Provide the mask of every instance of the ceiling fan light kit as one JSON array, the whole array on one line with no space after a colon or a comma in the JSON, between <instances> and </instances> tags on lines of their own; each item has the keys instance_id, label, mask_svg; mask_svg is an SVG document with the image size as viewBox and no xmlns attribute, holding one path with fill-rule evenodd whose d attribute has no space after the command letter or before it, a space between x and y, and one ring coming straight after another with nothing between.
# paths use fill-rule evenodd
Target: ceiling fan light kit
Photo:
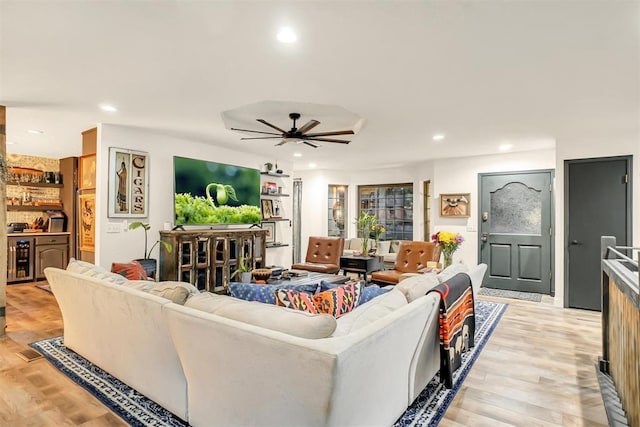
<instances>
[{"instance_id":1,"label":"ceiling fan light kit","mask_svg":"<svg viewBox=\"0 0 640 427\"><path fill-rule=\"evenodd\" d=\"M330 131L315 133L307 133L319 125L320 121L312 119L299 128L296 127L298 121L301 117L301 113L293 112L288 115L293 122L291 129L287 131L270 123L263 119L255 119L259 122L278 132L271 132L247 129L234 128L230 128L231 130L259 134L264 136L248 137L244 137L240 140L271 139L282 139L276 146L284 145L289 142L302 143L317 149L320 146L312 141L347 144L351 141L332 138L326 138L327 136L350 135L354 134L353 130Z\"/></svg>"}]
</instances>

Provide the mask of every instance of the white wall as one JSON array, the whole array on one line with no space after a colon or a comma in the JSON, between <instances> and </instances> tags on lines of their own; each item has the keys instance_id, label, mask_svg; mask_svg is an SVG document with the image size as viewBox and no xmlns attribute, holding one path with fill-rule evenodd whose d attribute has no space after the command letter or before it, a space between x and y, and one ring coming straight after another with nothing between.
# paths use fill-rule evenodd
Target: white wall
<instances>
[{"instance_id":1,"label":"white wall","mask_svg":"<svg viewBox=\"0 0 640 427\"><path fill-rule=\"evenodd\" d=\"M357 186L362 185L397 183L412 183L414 188L414 202L421 200L422 181L430 178L430 162L409 167L356 171L321 170L297 171L294 176L303 180L302 199L301 256L304 261L309 236L326 236L328 232L328 185L348 185L347 199L347 214L345 225L347 238L356 237L357 233L355 223L358 210L357 201ZM422 240L422 229L415 226L417 221L422 222L421 205L414 208L414 240ZM419 221L415 216L419 214Z\"/></svg>"},{"instance_id":2,"label":"white wall","mask_svg":"<svg viewBox=\"0 0 640 427\"><path fill-rule=\"evenodd\" d=\"M139 220L151 224L149 234L150 246L159 236L158 232L166 222L173 223L173 159L174 155L262 169L265 162L270 160L249 153L237 151L195 141L175 138L134 128L114 125L103 124L98 126L97 160L96 223L96 263L106 268L110 268L112 262L126 262L144 256L143 230L127 230L127 223ZM146 152L149 156L149 187L148 191L149 203L148 218L126 220L107 217L109 146ZM288 266L291 258L291 246L287 247L267 250L267 263L281 265L285 260ZM280 240L290 244L291 234L288 222L279 222ZM291 198L282 198L283 217L291 214ZM108 223L120 225L120 233L106 233ZM291 179L283 179L283 192L291 193ZM291 165L279 161L279 167L285 171L290 170ZM157 259L158 253L156 248L151 256Z\"/></svg>"}]
</instances>

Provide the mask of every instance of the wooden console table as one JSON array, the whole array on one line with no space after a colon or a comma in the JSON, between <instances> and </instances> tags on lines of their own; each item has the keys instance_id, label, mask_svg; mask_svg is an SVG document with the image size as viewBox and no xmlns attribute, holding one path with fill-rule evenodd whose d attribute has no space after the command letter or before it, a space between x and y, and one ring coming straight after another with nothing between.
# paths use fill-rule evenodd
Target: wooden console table
<instances>
[{"instance_id":1,"label":"wooden console table","mask_svg":"<svg viewBox=\"0 0 640 427\"><path fill-rule=\"evenodd\" d=\"M165 246L161 245L159 264L159 279L189 282L201 290L219 293L226 293L231 274L236 270L240 257L247 257L252 268L263 268L266 264L265 256L266 250L265 240L266 230L256 228L237 230L200 230L178 231L160 231L161 240L171 245L173 249L171 253L167 252Z\"/></svg>"}]
</instances>

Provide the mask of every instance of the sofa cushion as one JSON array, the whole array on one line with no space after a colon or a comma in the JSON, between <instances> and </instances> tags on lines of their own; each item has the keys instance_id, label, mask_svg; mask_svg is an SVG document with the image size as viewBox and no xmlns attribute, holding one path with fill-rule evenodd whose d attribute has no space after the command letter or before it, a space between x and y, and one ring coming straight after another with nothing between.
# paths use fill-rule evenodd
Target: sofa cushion
<instances>
[{"instance_id":1,"label":"sofa cushion","mask_svg":"<svg viewBox=\"0 0 640 427\"><path fill-rule=\"evenodd\" d=\"M211 313L224 317L272 330L303 338L316 339L329 337L334 332L337 325L335 318L326 314L312 314L302 311L290 310L286 308L254 301L247 301L227 296L204 292L193 296L187 300L184 306Z\"/></svg>"},{"instance_id":2,"label":"sofa cushion","mask_svg":"<svg viewBox=\"0 0 640 427\"><path fill-rule=\"evenodd\" d=\"M121 285L126 283L127 279L119 274L110 272L102 267L91 263L71 258L67 266L66 270L72 272L96 278L114 284Z\"/></svg>"},{"instance_id":3,"label":"sofa cushion","mask_svg":"<svg viewBox=\"0 0 640 427\"><path fill-rule=\"evenodd\" d=\"M333 317L338 318L354 309L358 305L361 294L362 284L357 282L352 282L324 291L312 296L302 294L294 290L280 289L276 291L276 305L287 307L292 309L306 311L312 313L320 313L331 314Z\"/></svg>"},{"instance_id":4,"label":"sofa cushion","mask_svg":"<svg viewBox=\"0 0 640 427\"><path fill-rule=\"evenodd\" d=\"M434 287L440 283L434 273L430 272L431 273L417 274L406 278L398 283L395 288L404 294L408 303L409 303L424 295Z\"/></svg>"},{"instance_id":5,"label":"sofa cushion","mask_svg":"<svg viewBox=\"0 0 640 427\"><path fill-rule=\"evenodd\" d=\"M124 286L159 296L169 300L177 304L184 305L187 299L194 295L199 293L196 287L189 283L184 282L170 281L155 282L147 280L133 280L123 285Z\"/></svg>"},{"instance_id":6,"label":"sofa cushion","mask_svg":"<svg viewBox=\"0 0 640 427\"><path fill-rule=\"evenodd\" d=\"M142 265L137 261L133 261L129 263L112 263L111 272L119 274L123 276L129 280L146 280L148 277L146 272Z\"/></svg>"},{"instance_id":7,"label":"sofa cushion","mask_svg":"<svg viewBox=\"0 0 640 427\"><path fill-rule=\"evenodd\" d=\"M391 245L391 241L379 241L376 248L376 254L379 255L386 255L390 253Z\"/></svg>"},{"instance_id":8,"label":"sofa cushion","mask_svg":"<svg viewBox=\"0 0 640 427\"><path fill-rule=\"evenodd\" d=\"M230 282L228 286L231 296L248 301L256 301L269 304L275 304L275 291L278 289L294 289L298 291L313 294L317 292L319 286L318 283L300 284L295 285L287 283L279 284L263 284L265 285L246 283L234 282Z\"/></svg>"},{"instance_id":9,"label":"sofa cushion","mask_svg":"<svg viewBox=\"0 0 640 427\"><path fill-rule=\"evenodd\" d=\"M407 300L403 293L394 289L379 297L365 305L360 305L351 312L343 316L337 320L337 327L332 336L341 336L346 335L384 317L390 313L408 304Z\"/></svg>"},{"instance_id":10,"label":"sofa cushion","mask_svg":"<svg viewBox=\"0 0 640 427\"><path fill-rule=\"evenodd\" d=\"M445 282L454 276L459 273L465 273L468 271L468 267L464 264L460 263L453 263L448 267L438 274L437 277L440 283L444 283Z\"/></svg>"}]
</instances>

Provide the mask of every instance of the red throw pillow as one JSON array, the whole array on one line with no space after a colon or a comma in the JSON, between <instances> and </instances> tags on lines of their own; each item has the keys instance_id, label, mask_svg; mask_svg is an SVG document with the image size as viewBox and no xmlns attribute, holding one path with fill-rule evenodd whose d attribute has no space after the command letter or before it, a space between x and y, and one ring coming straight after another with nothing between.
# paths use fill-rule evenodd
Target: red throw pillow
<instances>
[{"instance_id":1,"label":"red throw pillow","mask_svg":"<svg viewBox=\"0 0 640 427\"><path fill-rule=\"evenodd\" d=\"M338 318L354 309L358 304L361 295L362 285L360 282L345 284L314 295L310 295L290 289L280 289L276 290L275 300L277 305L286 307L315 314L330 314L336 318Z\"/></svg>"},{"instance_id":2,"label":"red throw pillow","mask_svg":"<svg viewBox=\"0 0 640 427\"><path fill-rule=\"evenodd\" d=\"M148 278L146 272L141 264L137 261L133 261L130 263L112 263L111 272L119 274L123 276L129 280L147 280Z\"/></svg>"}]
</instances>

